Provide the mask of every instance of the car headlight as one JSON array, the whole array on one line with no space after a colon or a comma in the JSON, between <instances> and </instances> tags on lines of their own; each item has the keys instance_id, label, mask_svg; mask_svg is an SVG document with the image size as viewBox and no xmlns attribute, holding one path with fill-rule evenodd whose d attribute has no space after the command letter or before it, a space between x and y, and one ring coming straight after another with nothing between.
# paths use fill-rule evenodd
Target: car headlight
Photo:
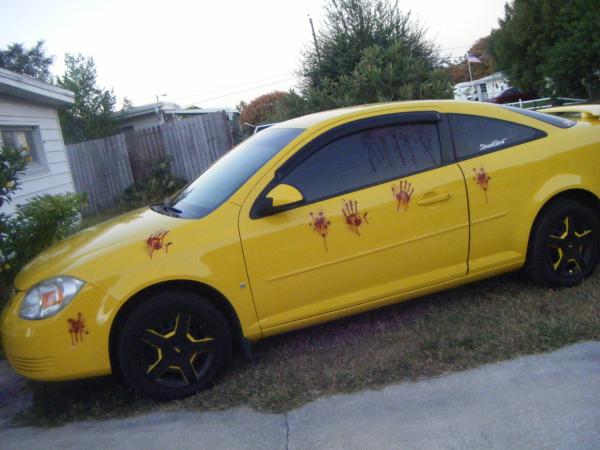
<instances>
[{"instance_id":1,"label":"car headlight","mask_svg":"<svg viewBox=\"0 0 600 450\"><path fill-rule=\"evenodd\" d=\"M43 281L29 289L22 302L19 315L22 319L35 320L46 318L55 314L65 307L76 295L85 283L75 278L67 276L60 276Z\"/></svg>"}]
</instances>

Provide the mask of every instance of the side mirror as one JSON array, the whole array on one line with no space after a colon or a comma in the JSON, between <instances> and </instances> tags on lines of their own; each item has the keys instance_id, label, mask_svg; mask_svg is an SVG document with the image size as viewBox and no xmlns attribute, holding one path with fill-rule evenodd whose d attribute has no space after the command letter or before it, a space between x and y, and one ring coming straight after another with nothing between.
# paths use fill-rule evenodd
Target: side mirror
<instances>
[{"instance_id":1,"label":"side mirror","mask_svg":"<svg viewBox=\"0 0 600 450\"><path fill-rule=\"evenodd\" d=\"M266 196L267 198L272 200L272 207L276 208L278 207L300 202L304 200L303 196L298 189L290 185L284 184L279 184L270 191Z\"/></svg>"}]
</instances>

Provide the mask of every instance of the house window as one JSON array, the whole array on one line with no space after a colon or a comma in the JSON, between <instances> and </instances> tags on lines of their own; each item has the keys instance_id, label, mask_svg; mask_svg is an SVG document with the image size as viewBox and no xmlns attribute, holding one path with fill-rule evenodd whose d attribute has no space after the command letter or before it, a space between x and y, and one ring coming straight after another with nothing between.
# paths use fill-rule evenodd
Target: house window
<instances>
[{"instance_id":1,"label":"house window","mask_svg":"<svg viewBox=\"0 0 600 450\"><path fill-rule=\"evenodd\" d=\"M0 130L1 144L4 146L11 147L19 150L23 149L27 149L32 160L27 171L28 173L37 168L44 167L46 163L41 147L40 141L36 135L34 128L18 127L2 127Z\"/></svg>"}]
</instances>

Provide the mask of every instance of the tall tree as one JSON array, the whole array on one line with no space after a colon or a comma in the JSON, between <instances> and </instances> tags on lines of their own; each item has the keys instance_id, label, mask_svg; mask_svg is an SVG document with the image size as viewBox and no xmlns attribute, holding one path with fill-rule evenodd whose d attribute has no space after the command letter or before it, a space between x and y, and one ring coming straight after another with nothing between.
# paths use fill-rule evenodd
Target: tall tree
<instances>
[{"instance_id":1,"label":"tall tree","mask_svg":"<svg viewBox=\"0 0 600 450\"><path fill-rule=\"evenodd\" d=\"M54 59L52 56L46 55L44 47L44 41L40 40L32 47L28 49L21 43L13 43L8 45L6 49L0 51L0 67L11 71L30 76L48 82L52 79L49 69Z\"/></svg>"},{"instance_id":2,"label":"tall tree","mask_svg":"<svg viewBox=\"0 0 600 450\"><path fill-rule=\"evenodd\" d=\"M311 47L304 52L301 72L309 87L319 87L327 80L334 82L353 71L363 58L365 50L374 46L385 49L401 41L406 53L421 60L432 69L438 66L440 62L439 51L436 45L425 38L425 30L415 21L411 19L410 13L404 14L398 9L398 1L384 0L328 0L325 6L325 19L323 28L319 31L317 39L317 48Z\"/></svg>"},{"instance_id":3,"label":"tall tree","mask_svg":"<svg viewBox=\"0 0 600 450\"><path fill-rule=\"evenodd\" d=\"M273 120L279 120L329 108L376 102L432 98L450 98L452 94L449 78L443 66L444 61L437 46L425 38L425 30L407 14L399 12L397 1L385 0L328 0L323 28L318 34L316 46L305 51L300 73L304 80L299 93L292 92L280 102Z\"/></svg>"},{"instance_id":4,"label":"tall tree","mask_svg":"<svg viewBox=\"0 0 600 450\"><path fill-rule=\"evenodd\" d=\"M254 99L246 105L243 101L239 106L240 116L240 122L244 124L248 123L254 126L269 122L271 118L275 114L275 110L278 104L287 94L281 91L273 91L273 92L262 95Z\"/></svg>"},{"instance_id":5,"label":"tall tree","mask_svg":"<svg viewBox=\"0 0 600 450\"><path fill-rule=\"evenodd\" d=\"M488 35L477 40L469 49L468 54L475 56L481 61L481 64L471 64L471 70L473 79L481 78L492 74L495 70L495 61L490 51L489 46L490 36ZM466 56L462 56L448 66L448 73L453 83L469 81L470 77L469 72L469 68L466 60Z\"/></svg>"},{"instance_id":6,"label":"tall tree","mask_svg":"<svg viewBox=\"0 0 600 450\"><path fill-rule=\"evenodd\" d=\"M513 84L525 90L534 90L546 95L569 96L590 96L593 89L600 90L600 41L597 37L600 31L600 8L597 0L514 0L506 4L504 18L500 20L500 28L492 32L490 44L491 51L497 62L498 68L504 70Z\"/></svg>"},{"instance_id":7,"label":"tall tree","mask_svg":"<svg viewBox=\"0 0 600 450\"><path fill-rule=\"evenodd\" d=\"M76 55L66 54L65 59L66 70L63 76L57 78L57 84L75 93L75 102L72 107L59 111L60 119L65 141L71 143L104 137L113 134L116 130L116 123L112 114L116 103L116 98L111 91L101 88L97 84L97 72L93 58L87 58L80 54Z\"/></svg>"}]
</instances>

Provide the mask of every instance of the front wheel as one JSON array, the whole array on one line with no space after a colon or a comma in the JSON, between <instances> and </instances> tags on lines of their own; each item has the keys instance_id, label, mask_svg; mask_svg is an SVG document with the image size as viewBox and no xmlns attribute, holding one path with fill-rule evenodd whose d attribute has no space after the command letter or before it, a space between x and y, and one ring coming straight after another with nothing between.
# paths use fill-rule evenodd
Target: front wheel
<instances>
[{"instance_id":1,"label":"front wheel","mask_svg":"<svg viewBox=\"0 0 600 450\"><path fill-rule=\"evenodd\" d=\"M592 274L598 263L600 252L600 222L595 212L585 204L574 200L565 200L553 204L548 207L534 229L527 264L527 270L532 279L542 284L557 286L571 286L579 283L584 279Z\"/></svg>"},{"instance_id":2,"label":"front wheel","mask_svg":"<svg viewBox=\"0 0 600 450\"><path fill-rule=\"evenodd\" d=\"M127 382L144 395L159 400L169 400L183 398L194 394L210 385L216 377L230 362L232 354L232 343L230 330L226 320L218 310L208 301L192 293L181 291L155 293L133 310L126 319L119 335L118 346L118 357L122 373Z\"/></svg>"}]
</instances>

